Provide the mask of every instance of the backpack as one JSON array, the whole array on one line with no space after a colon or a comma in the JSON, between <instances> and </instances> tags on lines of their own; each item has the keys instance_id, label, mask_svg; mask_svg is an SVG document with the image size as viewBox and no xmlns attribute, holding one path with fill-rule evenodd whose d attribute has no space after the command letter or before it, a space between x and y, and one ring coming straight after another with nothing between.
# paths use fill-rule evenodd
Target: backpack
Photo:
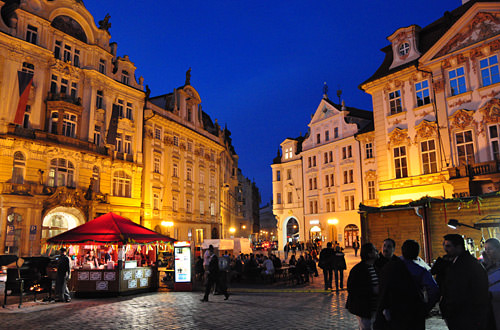
<instances>
[{"instance_id":1,"label":"backpack","mask_svg":"<svg viewBox=\"0 0 500 330\"><path fill-rule=\"evenodd\" d=\"M223 256L218 259L219 269L221 271L228 271L229 269L229 258L227 256Z\"/></svg>"}]
</instances>

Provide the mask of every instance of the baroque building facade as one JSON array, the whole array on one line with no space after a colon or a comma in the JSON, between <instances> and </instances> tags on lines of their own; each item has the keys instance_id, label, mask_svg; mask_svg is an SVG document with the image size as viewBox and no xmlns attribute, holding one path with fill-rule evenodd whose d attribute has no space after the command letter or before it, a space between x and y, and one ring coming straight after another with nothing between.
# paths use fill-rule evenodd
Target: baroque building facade
<instances>
[{"instance_id":1,"label":"baroque building facade","mask_svg":"<svg viewBox=\"0 0 500 330\"><path fill-rule=\"evenodd\" d=\"M199 242L205 238L228 237L231 224L238 218L236 199L238 158L231 143L229 129L220 129L200 107L201 99L187 77L185 85L171 92L168 107L158 103L160 98L149 98L149 92L145 92L143 78L135 79L136 67L127 56L117 56L117 43L111 43L109 15L95 24L92 16L80 0L26 0L20 4L16 1L0 1L0 96L3 100L0 110L0 246L2 253L13 253L21 256L40 255L45 239L82 224L102 214L112 211L148 227L181 239Z\"/></svg>"},{"instance_id":2,"label":"baroque building facade","mask_svg":"<svg viewBox=\"0 0 500 330\"><path fill-rule=\"evenodd\" d=\"M398 29L387 38L391 44L383 48L385 58L382 64L371 77L360 85L361 89L372 95L373 104L375 150L378 181L378 205L404 204L427 196L439 198L459 198L479 195L500 190L499 108L500 82L498 59L500 55L500 3L495 1L465 1L462 5L424 28L414 25Z\"/></svg>"},{"instance_id":3,"label":"baroque building facade","mask_svg":"<svg viewBox=\"0 0 500 330\"><path fill-rule=\"evenodd\" d=\"M281 149L272 166L273 176L273 212L277 219L278 227L278 238L280 249L289 241L309 242L314 240L327 241L337 241L343 246L350 246L359 236L359 216L357 212L358 206L369 194L372 201L376 199L375 191L376 183L375 166L373 150L374 146L373 135L369 133L373 128L372 112L333 103L325 94L310 121L308 135L294 139L289 138L282 142Z\"/></svg>"}]
</instances>

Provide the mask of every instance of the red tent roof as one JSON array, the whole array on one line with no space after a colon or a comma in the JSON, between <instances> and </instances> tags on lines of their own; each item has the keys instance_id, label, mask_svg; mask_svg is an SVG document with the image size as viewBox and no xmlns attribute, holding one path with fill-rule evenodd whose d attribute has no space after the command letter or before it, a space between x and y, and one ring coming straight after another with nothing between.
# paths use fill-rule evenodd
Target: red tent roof
<instances>
[{"instance_id":1,"label":"red tent roof","mask_svg":"<svg viewBox=\"0 0 500 330\"><path fill-rule=\"evenodd\" d=\"M175 240L144 227L116 214L110 212L86 223L77 227L48 239L46 243L53 244L112 243L119 244L140 244L156 242L171 242Z\"/></svg>"}]
</instances>

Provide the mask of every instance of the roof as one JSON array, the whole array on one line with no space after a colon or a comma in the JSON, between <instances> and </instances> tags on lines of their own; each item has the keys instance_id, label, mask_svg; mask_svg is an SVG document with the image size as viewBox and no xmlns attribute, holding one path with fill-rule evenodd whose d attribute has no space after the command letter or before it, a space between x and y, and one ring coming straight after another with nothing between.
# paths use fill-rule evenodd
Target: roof
<instances>
[{"instance_id":1,"label":"roof","mask_svg":"<svg viewBox=\"0 0 500 330\"><path fill-rule=\"evenodd\" d=\"M480 2L497 2L492 0L471 0L450 12L446 11L442 17L431 23L422 29L421 30L418 35L418 49L422 55L426 53L473 5ZM359 85L359 89L363 90L362 86L370 82L412 66L418 64L418 59L390 69L393 59L392 45L388 45L380 50L385 53L385 57L382 63L372 76Z\"/></svg>"}]
</instances>

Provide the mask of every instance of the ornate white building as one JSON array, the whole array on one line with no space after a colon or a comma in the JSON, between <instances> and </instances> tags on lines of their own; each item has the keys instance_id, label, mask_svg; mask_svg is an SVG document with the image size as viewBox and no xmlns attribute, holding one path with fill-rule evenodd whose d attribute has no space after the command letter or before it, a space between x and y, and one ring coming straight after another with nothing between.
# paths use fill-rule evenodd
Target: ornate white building
<instances>
[{"instance_id":1,"label":"ornate white building","mask_svg":"<svg viewBox=\"0 0 500 330\"><path fill-rule=\"evenodd\" d=\"M463 5L449 12L424 28L414 25L400 28L388 37L390 44L381 50L386 54L383 63L372 76L360 86L363 90L372 95L375 129L374 133L379 191L378 196L380 205L404 203L426 196L447 198L472 196L500 190L500 151L499 147L500 89L499 61L500 51L500 3L496 1L466 1Z\"/></svg>"},{"instance_id":2,"label":"ornate white building","mask_svg":"<svg viewBox=\"0 0 500 330\"><path fill-rule=\"evenodd\" d=\"M281 156L277 157L272 165L273 175L273 212L278 220L278 233L280 250L286 241L295 240L305 242L317 239L324 241L337 241L344 246L351 246L353 241L359 236L359 222L358 205L370 194L370 200L376 200L375 189L376 185L375 164L373 160L374 141L368 132L373 128L372 112L335 104L325 95L316 110L309 124L309 131L306 136L295 139L286 139L281 145ZM357 140L357 135L363 133ZM363 181L366 177L370 181Z\"/></svg>"}]
</instances>

